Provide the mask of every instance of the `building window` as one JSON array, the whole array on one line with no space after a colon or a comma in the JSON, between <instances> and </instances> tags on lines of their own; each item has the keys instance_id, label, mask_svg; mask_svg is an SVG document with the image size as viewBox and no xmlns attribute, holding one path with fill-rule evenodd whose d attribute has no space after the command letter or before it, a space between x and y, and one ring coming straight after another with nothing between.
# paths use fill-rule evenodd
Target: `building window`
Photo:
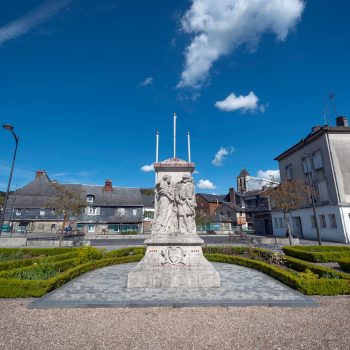
<instances>
[{"instance_id":1,"label":"building window","mask_svg":"<svg viewBox=\"0 0 350 350\"><path fill-rule=\"evenodd\" d=\"M277 218L274 218L274 227L277 228L278 228L278 222Z\"/></svg>"},{"instance_id":2,"label":"building window","mask_svg":"<svg viewBox=\"0 0 350 350\"><path fill-rule=\"evenodd\" d=\"M319 215L319 219L321 228L325 228L327 227L326 223L326 219L325 215Z\"/></svg>"},{"instance_id":3,"label":"building window","mask_svg":"<svg viewBox=\"0 0 350 350\"><path fill-rule=\"evenodd\" d=\"M124 216L125 214L125 208L118 208L117 210L117 214L120 216Z\"/></svg>"},{"instance_id":4,"label":"building window","mask_svg":"<svg viewBox=\"0 0 350 350\"><path fill-rule=\"evenodd\" d=\"M91 233L95 232L96 225L88 225L88 232Z\"/></svg>"},{"instance_id":5,"label":"building window","mask_svg":"<svg viewBox=\"0 0 350 350\"><path fill-rule=\"evenodd\" d=\"M92 204L94 201L94 195L88 194L87 197L87 199L86 199L88 203Z\"/></svg>"},{"instance_id":6,"label":"building window","mask_svg":"<svg viewBox=\"0 0 350 350\"><path fill-rule=\"evenodd\" d=\"M136 216L137 214L137 210L135 209L133 209L133 216Z\"/></svg>"},{"instance_id":7,"label":"building window","mask_svg":"<svg viewBox=\"0 0 350 350\"><path fill-rule=\"evenodd\" d=\"M45 209L40 209L40 216L44 216L45 214Z\"/></svg>"},{"instance_id":8,"label":"building window","mask_svg":"<svg viewBox=\"0 0 350 350\"><path fill-rule=\"evenodd\" d=\"M332 228L337 228L337 223L335 214L329 214L329 220L331 229Z\"/></svg>"},{"instance_id":9,"label":"building window","mask_svg":"<svg viewBox=\"0 0 350 350\"><path fill-rule=\"evenodd\" d=\"M283 222L282 218L279 218L279 227L282 228L283 228Z\"/></svg>"},{"instance_id":10,"label":"building window","mask_svg":"<svg viewBox=\"0 0 350 350\"><path fill-rule=\"evenodd\" d=\"M21 214L21 209L16 209L16 216L20 216Z\"/></svg>"},{"instance_id":11,"label":"building window","mask_svg":"<svg viewBox=\"0 0 350 350\"><path fill-rule=\"evenodd\" d=\"M293 169L291 164L287 166L286 166L285 170L287 179L292 179L294 175Z\"/></svg>"},{"instance_id":12,"label":"building window","mask_svg":"<svg viewBox=\"0 0 350 350\"><path fill-rule=\"evenodd\" d=\"M145 210L144 213L144 218L147 219L153 219L154 217L154 211L149 211Z\"/></svg>"},{"instance_id":13,"label":"building window","mask_svg":"<svg viewBox=\"0 0 350 350\"><path fill-rule=\"evenodd\" d=\"M316 227L316 223L315 216L313 215L310 216L311 220L311 227L314 228Z\"/></svg>"},{"instance_id":14,"label":"building window","mask_svg":"<svg viewBox=\"0 0 350 350\"><path fill-rule=\"evenodd\" d=\"M86 210L86 214L90 216L93 216L100 215L100 208L98 207L87 207Z\"/></svg>"},{"instance_id":15,"label":"building window","mask_svg":"<svg viewBox=\"0 0 350 350\"><path fill-rule=\"evenodd\" d=\"M306 174L310 173L312 168L311 167L311 162L309 158L303 158L303 170L305 174Z\"/></svg>"},{"instance_id":16,"label":"building window","mask_svg":"<svg viewBox=\"0 0 350 350\"><path fill-rule=\"evenodd\" d=\"M313 154L312 155L313 163L314 167L316 170L322 168L323 168L323 162L322 155L320 150L319 150Z\"/></svg>"}]
</instances>

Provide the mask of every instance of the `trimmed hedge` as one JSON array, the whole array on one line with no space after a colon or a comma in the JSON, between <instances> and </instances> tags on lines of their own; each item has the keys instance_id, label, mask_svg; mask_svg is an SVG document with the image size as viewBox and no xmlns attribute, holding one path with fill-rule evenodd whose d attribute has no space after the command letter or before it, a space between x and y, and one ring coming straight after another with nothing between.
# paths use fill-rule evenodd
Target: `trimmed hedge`
<instances>
[{"instance_id":1,"label":"trimmed hedge","mask_svg":"<svg viewBox=\"0 0 350 350\"><path fill-rule=\"evenodd\" d=\"M333 276L336 278L341 279L345 279L350 280L350 275L342 272L340 271L335 271L334 269L317 265L298 259L291 257L286 256L286 266L296 271L303 272L307 269L311 270L314 274L318 274L321 277Z\"/></svg>"},{"instance_id":2,"label":"trimmed hedge","mask_svg":"<svg viewBox=\"0 0 350 350\"><path fill-rule=\"evenodd\" d=\"M282 247L284 253L288 256L294 257L300 259L307 261L316 262L335 262L343 258L350 258L350 247L342 246L301 246L295 247L297 246L289 247Z\"/></svg>"},{"instance_id":3,"label":"trimmed hedge","mask_svg":"<svg viewBox=\"0 0 350 350\"><path fill-rule=\"evenodd\" d=\"M75 250L78 248L0 248L0 260L4 261L9 260L13 260L13 258L20 259L29 255L32 257L41 256L48 256L64 254Z\"/></svg>"},{"instance_id":4,"label":"trimmed hedge","mask_svg":"<svg viewBox=\"0 0 350 350\"><path fill-rule=\"evenodd\" d=\"M5 298L32 297L40 297L79 276L95 269L111 265L135 262L142 260L143 255L133 255L133 256L109 258L88 262L88 263L70 268L64 272L57 275L47 280L22 280L16 279L0 278L0 297Z\"/></svg>"},{"instance_id":5,"label":"trimmed hedge","mask_svg":"<svg viewBox=\"0 0 350 350\"><path fill-rule=\"evenodd\" d=\"M57 255L48 256L46 257L40 256L32 258L24 259L18 259L10 261L2 262L0 262L0 271L5 271L19 268L29 266L35 263L52 262L60 261L69 259L77 256L78 252L76 249L75 251L68 253Z\"/></svg>"},{"instance_id":6,"label":"trimmed hedge","mask_svg":"<svg viewBox=\"0 0 350 350\"><path fill-rule=\"evenodd\" d=\"M346 258L348 259L340 259L338 262L340 266L343 270L349 272L350 274L350 258Z\"/></svg>"},{"instance_id":7,"label":"trimmed hedge","mask_svg":"<svg viewBox=\"0 0 350 350\"><path fill-rule=\"evenodd\" d=\"M52 267L53 268L58 270L56 271L64 271L70 268L75 267L78 263L76 258L72 258L74 259L69 259L67 260L49 263L46 263L46 261L43 261L42 264L38 263L37 265L33 265L20 268L18 268L6 271L1 271L0 274L0 278L13 278L18 274L22 272L34 270L42 268L44 266L48 268Z\"/></svg>"},{"instance_id":8,"label":"trimmed hedge","mask_svg":"<svg viewBox=\"0 0 350 350\"><path fill-rule=\"evenodd\" d=\"M326 278L310 279L302 278L297 275L282 268L260 261L237 256L217 254L204 254L209 261L236 264L255 269L260 271L299 291L304 294L309 295L331 295L350 294L350 279L330 279Z\"/></svg>"},{"instance_id":9,"label":"trimmed hedge","mask_svg":"<svg viewBox=\"0 0 350 350\"><path fill-rule=\"evenodd\" d=\"M144 255L145 253L146 248L142 247L134 247L132 248L125 248L107 252L106 255L106 257L110 258L115 257L122 257L136 255L140 255L140 254Z\"/></svg>"}]
</instances>

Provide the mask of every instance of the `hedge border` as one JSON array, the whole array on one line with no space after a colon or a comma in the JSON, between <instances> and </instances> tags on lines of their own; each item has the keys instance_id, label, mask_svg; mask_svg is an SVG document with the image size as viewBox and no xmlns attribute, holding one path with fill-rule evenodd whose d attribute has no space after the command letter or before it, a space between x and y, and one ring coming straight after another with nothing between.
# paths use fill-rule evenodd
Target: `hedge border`
<instances>
[{"instance_id":1,"label":"hedge border","mask_svg":"<svg viewBox=\"0 0 350 350\"><path fill-rule=\"evenodd\" d=\"M343 258L350 258L350 247L342 246L305 246L291 247L285 246L287 247L282 247L283 252L288 256L289 256L307 261L314 262L335 262Z\"/></svg>"},{"instance_id":2,"label":"hedge border","mask_svg":"<svg viewBox=\"0 0 350 350\"><path fill-rule=\"evenodd\" d=\"M0 255L10 257L14 254L17 253L23 253L22 256L27 255L25 254L30 254L34 257L42 255L44 256L48 256L64 254L80 248L0 248ZM2 260L0 261L4 262L7 260ZM15 259L18 260L20 259Z\"/></svg>"},{"instance_id":3,"label":"hedge border","mask_svg":"<svg viewBox=\"0 0 350 350\"><path fill-rule=\"evenodd\" d=\"M59 261L66 260L72 257L72 258L77 256L78 252L79 251L74 251L69 253L52 255L53 256L46 256L44 257L40 256L32 258L24 259L17 259L10 261L0 262L0 273L3 271L7 271L13 269L15 269L32 265L34 263L38 263L38 264L46 262L54 262Z\"/></svg>"},{"instance_id":4,"label":"hedge border","mask_svg":"<svg viewBox=\"0 0 350 350\"><path fill-rule=\"evenodd\" d=\"M5 298L32 297L40 297L79 276L90 271L103 267L111 265L135 262L140 261L143 257L143 255L131 255L133 256L128 256L112 258L108 258L92 261L88 263L71 268L62 273L47 280L24 280L0 278L0 297Z\"/></svg>"},{"instance_id":5,"label":"hedge border","mask_svg":"<svg viewBox=\"0 0 350 350\"><path fill-rule=\"evenodd\" d=\"M306 295L337 295L350 294L350 280L346 279L328 279L324 278L314 279L307 279L299 277L294 274L276 266L257 260L242 257L219 254L204 254L209 261L216 262L236 264L255 269L264 273L276 279L294 289Z\"/></svg>"}]
</instances>

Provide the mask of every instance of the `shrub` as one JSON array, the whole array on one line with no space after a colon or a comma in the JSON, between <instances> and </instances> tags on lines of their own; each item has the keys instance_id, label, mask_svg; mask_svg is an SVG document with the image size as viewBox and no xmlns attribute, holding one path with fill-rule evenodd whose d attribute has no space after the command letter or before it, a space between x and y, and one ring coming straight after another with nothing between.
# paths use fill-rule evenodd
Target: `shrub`
<instances>
[{"instance_id":1,"label":"shrub","mask_svg":"<svg viewBox=\"0 0 350 350\"><path fill-rule=\"evenodd\" d=\"M286 255L300 259L313 262L324 262L337 261L342 258L350 258L350 247L342 246L300 246L296 247L282 247L283 251Z\"/></svg>"},{"instance_id":2,"label":"shrub","mask_svg":"<svg viewBox=\"0 0 350 350\"><path fill-rule=\"evenodd\" d=\"M78 250L77 259L78 264L83 264L88 262L92 260L98 260L103 258L104 256L104 250L99 249L94 247L88 246L89 247L85 247L81 248Z\"/></svg>"}]
</instances>

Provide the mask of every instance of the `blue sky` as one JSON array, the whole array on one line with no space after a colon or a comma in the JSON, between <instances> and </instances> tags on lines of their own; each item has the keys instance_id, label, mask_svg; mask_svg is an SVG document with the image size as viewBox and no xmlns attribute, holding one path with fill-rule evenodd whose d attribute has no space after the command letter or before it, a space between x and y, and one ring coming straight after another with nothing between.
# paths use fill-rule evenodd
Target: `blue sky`
<instances>
[{"instance_id":1,"label":"blue sky","mask_svg":"<svg viewBox=\"0 0 350 350\"><path fill-rule=\"evenodd\" d=\"M172 113L178 114L178 157L187 159L186 134L190 129L192 144L192 160L196 162L198 173L195 177L203 192L225 193L228 187L235 186L235 178L243 166L253 175L278 168L274 157L306 135L313 125L324 124L323 112L328 92L334 93L338 114L349 115L350 47L349 2L345 0L310 0L306 2L299 0L246 0L140 1L135 4L125 0L3 0L0 4L0 122L13 124L20 140L12 185L13 189L23 186L33 178L36 169L45 169L50 177L65 182L101 184L109 177L115 186L150 187L154 185L154 173L140 170L143 166L152 164L155 156L155 131L160 132L160 159L172 157ZM0 133L0 190L6 188L14 144L11 133L1 128ZM334 124L334 113L331 107L327 123Z\"/></svg>"}]
</instances>

